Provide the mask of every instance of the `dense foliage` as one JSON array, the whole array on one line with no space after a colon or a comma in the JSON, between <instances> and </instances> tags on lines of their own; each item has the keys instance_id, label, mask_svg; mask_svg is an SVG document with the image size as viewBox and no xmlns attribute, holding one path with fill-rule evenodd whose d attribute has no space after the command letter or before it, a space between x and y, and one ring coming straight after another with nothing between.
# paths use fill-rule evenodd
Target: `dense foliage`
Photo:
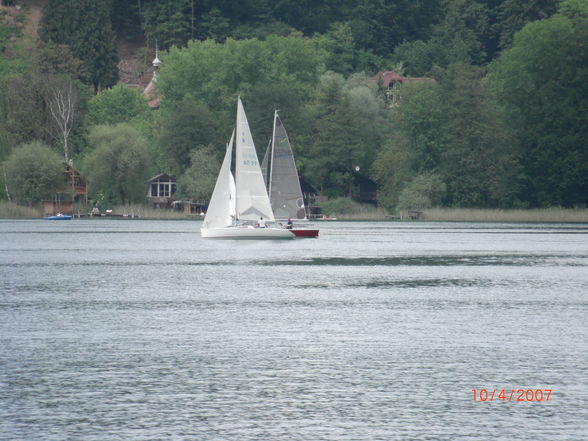
<instances>
[{"instance_id":1,"label":"dense foliage","mask_svg":"<svg viewBox=\"0 0 588 441\"><path fill-rule=\"evenodd\" d=\"M379 204L390 211L435 206L472 207L510 207L585 206L588 202L588 85L588 3L584 0L418 0L170 0L44 1L39 41L22 38L23 17L0 14L0 162L4 162L4 181L17 153L34 141L50 144L57 155L73 159L91 181L92 197L113 203L144 200L144 178L163 172L177 176L179 197L207 199L233 127L237 95L242 97L260 156L270 138L273 109L280 109L303 179L320 193L332 197L356 195L360 181L376 182ZM139 90L118 83L116 38L154 48L156 39L163 63L156 82L161 108L151 111ZM394 70L403 76L427 78L404 83L391 97L369 77L382 70ZM73 119L51 111L57 97L63 97L70 92ZM0 197L7 197L3 184Z\"/></svg>"},{"instance_id":2,"label":"dense foliage","mask_svg":"<svg viewBox=\"0 0 588 441\"><path fill-rule=\"evenodd\" d=\"M8 193L14 199L27 204L35 203L47 199L52 199L55 189L63 183L63 171L60 156L54 152L47 146L39 142L31 142L20 146L11 153L4 165L4 170Z\"/></svg>"},{"instance_id":3,"label":"dense foliage","mask_svg":"<svg viewBox=\"0 0 588 441\"><path fill-rule=\"evenodd\" d=\"M118 60L116 52L115 37L111 24L110 17L111 8L109 2L89 0L47 0L43 12L43 20L41 30L41 36L44 41L49 43L67 45L74 56L82 62L88 74L88 80L94 87L95 91L114 85L118 78L117 64Z\"/></svg>"}]
</instances>

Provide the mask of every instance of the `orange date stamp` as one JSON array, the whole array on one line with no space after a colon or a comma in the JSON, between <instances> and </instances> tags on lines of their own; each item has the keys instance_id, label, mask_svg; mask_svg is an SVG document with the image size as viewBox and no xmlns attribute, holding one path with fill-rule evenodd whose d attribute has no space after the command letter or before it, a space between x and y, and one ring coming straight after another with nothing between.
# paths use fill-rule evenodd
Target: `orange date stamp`
<instances>
[{"instance_id":1,"label":"orange date stamp","mask_svg":"<svg viewBox=\"0 0 588 441\"><path fill-rule=\"evenodd\" d=\"M473 400L482 402L491 401L505 401L528 402L535 402L550 401L552 393L552 389L530 389L470 389L473 394Z\"/></svg>"}]
</instances>

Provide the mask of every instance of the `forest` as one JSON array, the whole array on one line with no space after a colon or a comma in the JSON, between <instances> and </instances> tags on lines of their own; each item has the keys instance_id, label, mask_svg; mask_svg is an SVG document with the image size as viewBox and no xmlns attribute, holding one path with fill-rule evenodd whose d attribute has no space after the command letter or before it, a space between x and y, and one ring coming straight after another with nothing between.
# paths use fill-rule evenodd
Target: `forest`
<instances>
[{"instance_id":1,"label":"forest","mask_svg":"<svg viewBox=\"0 0 588 441\"><path fill-rule=\"evenodd\" d=\"M88 180L92 205L145 203L146 179L163 172L177 177L177 198L208 200L234 123L237 95L243 99L260 157L271 134L274 109L278 109L288 131L302 179L322 196L348 198L357 193L358 181L372 182L377 189L377 205L388 212L433 207L512 208L587 207L588 195L588 0L225 0L44 0L37 33L28 32L26 16L32 2L3 0L0 15L0 199L31 205L51 197L59 183L63 161L72 161ZM152 110L143 94L143 85L125 83L120 75L120 47L123 42L133 45L143 73L149 73L157 44L160 66L155 84L159 107ZM371 77L382 71L393 71L406 78L426 78L402 83L393 95Z\"/></svg>"}]
</instances>

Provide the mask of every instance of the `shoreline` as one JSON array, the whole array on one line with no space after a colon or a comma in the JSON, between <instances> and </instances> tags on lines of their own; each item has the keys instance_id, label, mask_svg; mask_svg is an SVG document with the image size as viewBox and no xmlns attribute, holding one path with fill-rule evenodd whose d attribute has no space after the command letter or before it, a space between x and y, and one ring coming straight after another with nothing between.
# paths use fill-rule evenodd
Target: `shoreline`
<instances>
[{"instance_id":1,"label":"shoreline","mask_svg":"<svg viewBox=\"0 0 588 441\"><path fill-rule=\"evenodd\" d=\"M518 222L541 223L588 223L588 209L583 208L579 209L550 208L542 209L473 209L451 208L435 208L418 211L404 211L392 216L380 210L367 210L357 213L331 213L332 217L339 221L423 222L431 221L462 222ZM122 219L163 220L203 220L203 215L194 213L188 214L181 212L157 209L136 205L138 206L114 207L111 213L93 216L80 210L74 213L74 218L89 219L115 218ZM43 219L42 209L36 207L20 206L12 202L0 201L0 219ZM313 220L313 222L331 222L333 221Z\"/></svg>"},{"instance_id":2,"label":"shoreline","mask_svg":"<svg viewBox=\"0 0 588 441\"><path fill-rule=\"evenodd\" d=\"M419 211L408 211L402 212L397 215L384 215L380 213L333 214L340 221L366 221L439 222L516 222L539 223L588 223L588 209L564 209L560 208L546 209L514 209L510 210L498 209L485 209L436 208Z\"/></svg>"}]
</instances>

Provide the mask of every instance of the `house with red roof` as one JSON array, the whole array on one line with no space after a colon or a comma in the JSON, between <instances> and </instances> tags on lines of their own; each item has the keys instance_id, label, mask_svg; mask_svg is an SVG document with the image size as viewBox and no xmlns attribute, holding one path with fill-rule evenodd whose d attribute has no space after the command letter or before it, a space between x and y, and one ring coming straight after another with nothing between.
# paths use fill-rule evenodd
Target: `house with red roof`
<instances>
[{"instance_id":1,"label":"house with red roof","mask_svg":"<svg viewBox=\"0 0 588 441\"><path fill-rule=\"evenodd\" d=\"M388 101L390 105L398 105L400 98L400 88L402 84L413 82L434 82L435 80L431 78L421 77L405 77L393 71L382 71L371 77L370 80L384 89Z\"/></svg>"}]
</instances>

